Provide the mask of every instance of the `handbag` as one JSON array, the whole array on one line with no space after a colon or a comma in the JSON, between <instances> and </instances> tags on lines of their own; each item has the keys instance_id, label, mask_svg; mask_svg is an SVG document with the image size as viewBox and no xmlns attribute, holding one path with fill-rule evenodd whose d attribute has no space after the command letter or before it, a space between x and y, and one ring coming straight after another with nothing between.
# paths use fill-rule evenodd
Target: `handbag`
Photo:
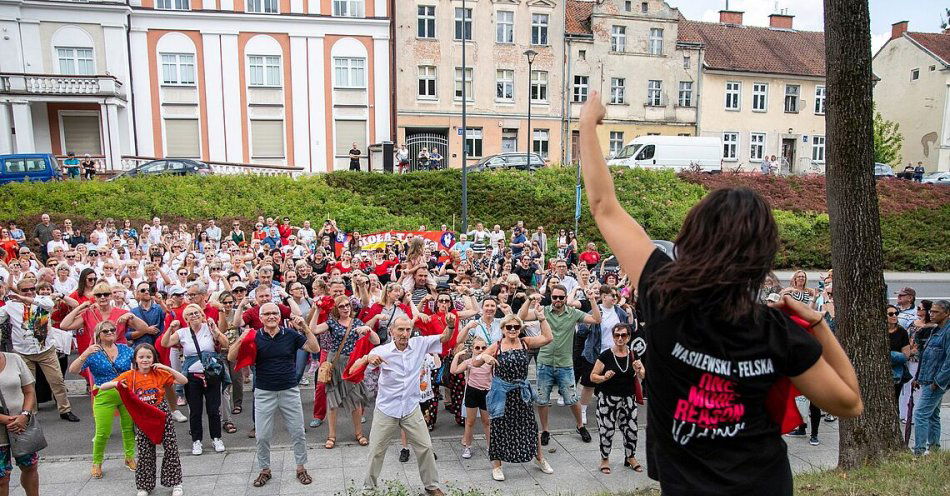
<instances>
[{"instance_id":1,"label":"handbag","mask_svg":"<svg viewBox=\"0 0 950 496\"><path fill-rule=\"evenodd\" d=\"M20 433L15 433L7 429L11 453L12 457L19 457L31 455L47 447L48 445L43 432L35 415L29 415L26 427L24 431ZM10 412L6 405L2 392L0 392L0 405L8 416Z\"/></svg>"},{"instance_id":2,"label":"handbag","mask_svg":"<svg viewBox=\"0 0 950 496\"><path fill-rule=\"evenodd\" d=\"M191 330L190 334L203 367L205 375L209 377L216 378L221 377L224 373L224 367L217 353L215 352L202 352L198 343L195 333Z\"/></svg>"},{"instance_id":3,"label":"handbag","mask_svg":"<svg viewBox=\"0 0 950 496\"><path fill-rule=\"evenodd\" d=\"M350 333L353 327L354 321L352 318L350 324L345 332L340 344L332 359L326 361L320 364L317 374L317 381L322 384L330 384L332 381L332 373L335 363L338 359Z\"/></svg>"}]
</instances>

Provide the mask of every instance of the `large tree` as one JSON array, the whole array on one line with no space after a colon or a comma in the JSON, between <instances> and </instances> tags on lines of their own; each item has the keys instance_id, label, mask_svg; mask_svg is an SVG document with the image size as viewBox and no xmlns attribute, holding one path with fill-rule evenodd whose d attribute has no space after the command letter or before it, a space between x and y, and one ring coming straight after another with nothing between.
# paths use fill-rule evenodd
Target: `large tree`
<instances>
[{"instance_id":1,"label":"large tree","mask_svg":"<svg viewBox=\"0 0 950 496\"><path fill-rule=\"evenodd\" d=\"M854 468L900 447L899 429L889 364L889 354L885 323L885 290L879 209L872 164L873 160L871 41L868 0L825 0L826 83L828 90L828 107L826 117L827 153L826 188L831 238L831 256L834 273L837 327L837 335L855 366L864 403L864 415L841 422L839 449L839 467Z\"/></svg>"}]
</instances>

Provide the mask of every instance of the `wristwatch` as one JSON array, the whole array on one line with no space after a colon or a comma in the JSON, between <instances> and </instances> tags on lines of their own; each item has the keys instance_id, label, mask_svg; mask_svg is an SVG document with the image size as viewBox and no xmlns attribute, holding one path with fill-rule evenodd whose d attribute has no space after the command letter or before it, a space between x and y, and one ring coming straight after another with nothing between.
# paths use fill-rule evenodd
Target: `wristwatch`
<instances>
[{"instance_id":1,"label":"wristwatch","mask_svg":"<svg viewBox=\"0 0 950 496\"><path fill-rule=\"evenodd\" d=\"M33 414L33 412L32 411L24 410L18 415L23 415L27 416L28 419L32 418Z\"/></svg>"}]
</instances>

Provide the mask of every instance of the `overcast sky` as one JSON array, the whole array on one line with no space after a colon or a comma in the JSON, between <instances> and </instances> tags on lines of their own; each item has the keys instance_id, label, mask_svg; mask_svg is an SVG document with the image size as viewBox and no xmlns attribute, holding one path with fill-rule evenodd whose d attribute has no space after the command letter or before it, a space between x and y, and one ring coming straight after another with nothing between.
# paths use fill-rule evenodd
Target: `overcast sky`
<instances>
[{"instance_id":1,"label":"overcast sky","mask_svg":"<svg viewBox=\"0 0 950 496\"><path fill-rule=\"evenodd\" d=\"M948 0L870 0L870 9L872 40L872 52L876 52L890 37L891 23L907 19L910 31L935 32L940 31L940 16L944 8L950 7ZM753 25L768 25L768 15L779 9L788 9L788 13L794 15L794 28L803 30L823 31L823 0L729 0L729 9L744 11L744 24ZM667 0L668 4L679 8L688 19L717 22L719 17L718 11L725 7L726 0Z\"/></svg>"}]
</instances>

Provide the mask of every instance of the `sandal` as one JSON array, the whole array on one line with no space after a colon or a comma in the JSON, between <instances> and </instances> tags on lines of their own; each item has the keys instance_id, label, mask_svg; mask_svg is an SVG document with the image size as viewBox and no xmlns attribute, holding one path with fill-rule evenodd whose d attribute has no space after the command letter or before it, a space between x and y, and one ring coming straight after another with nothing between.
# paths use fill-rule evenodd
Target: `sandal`
<instances>
[{"instance_id":1,"label":"sandal","mask_svg":"<svg viewBox=\"0 0 950 496\"><path fill-rule=\"evenodd\" d=\"M335 438L331 437L328 437L325 443L325 449L333 449L335 446Z\"/></svg>"},{"instance_id":2,"label":"sandal","mask_svg":"<svg viewBox=\"0 0 950 496\"><path fill-rule=\"evenodd\" d=\"M296 473L296 477L299 482L304 485L308 485L312 483L312 478L305 469Z\"/></svg>"},{"instance_id":3,"label":"sandal","mask_svg":"<svg viewBox=\"0 0 950 496\"><path fill-rule=\"evenodd\" d=\"M91 474L92 478L96 479L100 479L104 476L103 475L101 464L94 464L92 465Z\"/></svg>"},{"instance_id":4,"label":"sandal","mask_svg":"<svg viewBox=\"0 0 950 496\"><path fill-rule=\"evenodd\" d=\"M234 406L231 412L234 415L241 414L242 412L242 407L240 406Z\"/></svg>"},{"instance_id":5,"label":"sandal","mask_svg":"<svg viewBox=\"0 0 950 496\"><path fill-rule=\"evenodd\" d=\"M257 477L252 484L255 487L261 487L265 485L272 477L271 471L268 469L263 469Z\"/></svg>"},{"instance_id":6,"label":"sandal","mask_svg":"<svg viewBox=\"0 0 950 496\"><path fill-rule=\"evenodd\" d=\"M355 438L360 446L367 446L369 443L368 439L364 436L360 435Z\"/></svg>"},{"instance_id":7,"label":"sandal","mask_svg":"<svg viewBox=\"0 0 950 496\"><path fill-rule=\"evenodd\" d=\"M235 425L231 421L227 421L223 423L223 428L226 433L231 434L232 434L238 431Z\"/></svg>"},{"instance_id":8,"label":"sandal","mask_svg":"<svg viewBox=\"0 0 950 496\"><path fill-rule=\"evenodd\" d=\"M609 465L609 461L606 459L602 459L601 465L598 469L604 474L609 474L611 473L611 469Z\"/></svg>"},{"instance_id":9,"label":"sandal","mask_svg":"<svg viewBox=\"0 0 950 496\"><path fill-rule=\"evenodd\" d=\"M637 462L631 463L628 458L624 462L624 467L629 467L636 472L640 473L644 472L641 464Z\"/></svg>"},{"instance_id":10,"label":"sandal","mask_svg":"<svg viewBox=\"0 0 950 496\"><path fill-rule=\"evenodd\" d=\"M601 466L599 470L604 474L608 475L611 474L611 468L608 466Z\"/></svg>"},{"instance_id":11,"label":"sandal","mask_svg":"<svg viewBox=\"0 0 950 496\"><path fill-rule=\"evenodd\" d=\"M125 460L125 464L128 469L133 472L136 471L137 465L137 461L133 458L129 458Z\"/></svg>"}]
</instances>

